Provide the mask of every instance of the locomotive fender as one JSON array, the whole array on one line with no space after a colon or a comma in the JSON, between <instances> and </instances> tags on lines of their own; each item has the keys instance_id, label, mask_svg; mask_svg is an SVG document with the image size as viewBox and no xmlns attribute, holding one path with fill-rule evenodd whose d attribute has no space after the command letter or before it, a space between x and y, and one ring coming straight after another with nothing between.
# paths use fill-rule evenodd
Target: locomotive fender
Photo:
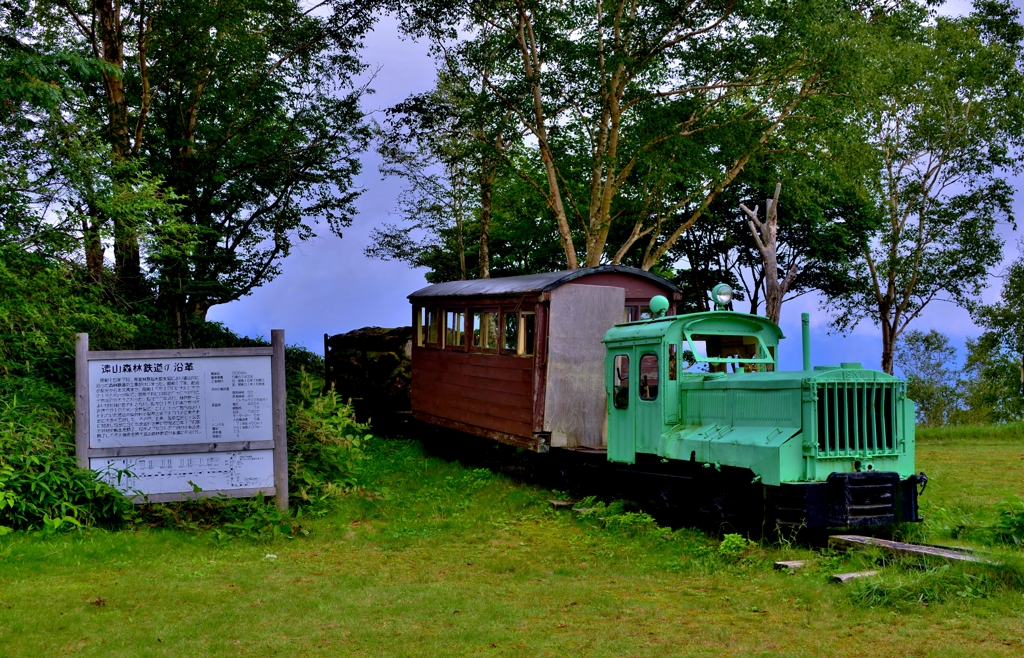
<instances>
[{"instance_id":1,"label":"locomotive fender","mask_svg":"<svg viewBox=\"0 0 1024 658\"><path fill-rule=\"evenodd\" d=\"M679 428L663 435L659 454L662 458L718 464L750 469L765 485L780 485L783 481L800 480L800 466L802 462L802 440L800 427L734 427L711 424L699 427Z\"/></svg>"}]
</instances>

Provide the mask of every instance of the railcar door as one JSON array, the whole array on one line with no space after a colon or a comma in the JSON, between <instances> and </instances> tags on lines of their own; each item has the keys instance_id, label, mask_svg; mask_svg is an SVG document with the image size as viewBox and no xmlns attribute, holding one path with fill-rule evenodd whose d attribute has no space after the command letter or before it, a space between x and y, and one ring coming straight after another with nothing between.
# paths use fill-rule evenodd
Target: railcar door
<instances>
[{"instance_id":1,"label":"railcar door","mask_svg":"<svg viewBox=\"0 0 1024 658\"><path fill-rule=\"evenodd\" d=\"M665 397L660 385L664 378L660 376L661 370L659 355L660 345L635 347L635 358L637 358L638 384L635 396L635 427L634 450L651 454L657 453L663 423L661 406Z\"/></svg>"},{"instance_id":2,"label":"railcar door","mask_svg":"<svg viewBox=\"0 0 1024 658\"><path fill-rule=\"evenodd\" d=\"M609 381L608 427L607 440L607 457L609 461L629 463L635 463L635 435L636 387L638 366L633 358L633 349L617 350L610 355L610 370L607 374Z\"/></svg>"}]
</instances>

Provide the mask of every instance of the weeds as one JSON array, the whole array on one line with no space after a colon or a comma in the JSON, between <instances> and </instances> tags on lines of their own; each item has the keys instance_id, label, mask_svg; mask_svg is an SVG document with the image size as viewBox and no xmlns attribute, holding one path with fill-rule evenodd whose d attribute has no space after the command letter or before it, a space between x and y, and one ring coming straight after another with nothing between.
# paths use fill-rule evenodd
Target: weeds
<instances>
[{"instance_id":1,"label":"weeds","mask_svg":"<svg viewBox=\"0 0 1024 658\"><path fill-rule=\"evenodd\" d=\"M978 535L982 525L973 518L958 508L948 508L936 506L929 507L926 523L932 528L946 534L954 539L964 538Z\"/></svg>"},{"instance_id":2,"label":"weeds","mask_svg":"<svg viewBox=\"0 0 1024 658\"><path fill-rule=\"evenodd\" d=\"M717 551L720 558L727 563L736 563L749 554L756 545L744 536L739 534L726 534L720 544Z\"/></svg>"},{"instance_id":3,"label":"weeds","mask_svg":"<svg viewBox=\"0 0 1024 658\"><path fill-rule=\"evenodd\" d=\"M16 397L8 401L0 401L0 526L16 530L41 529L49 533L90 525L112 528L121 527L133 514L132 506L116 489L97 479L95 472L79 469L75 457L71 430L56 411L20 403Z\"/></svg>"},{"instance_id":4,"label":"weeds","mask_svg":"<svg viewBox=\"0 0 1024 658\"><path fill-rule=\"evenodd\" d=\"M997 506L997 518L988 530L994 542L1013 545L1013 546L1020 547L1024 538L1024 500L1018 498L1014 500L1009 500Z\"/></svg>"},{"instance_id":5,"label":"weeds","mask_svg":"<svg viewBox=\"0 0 1024 658\"><path fill-rule=\"evenodd\" d=\"M926 605L954 600L966 601L987 598L993 594L998 583L984 572L974 573L958 565L943 565L921 571L916 571L894 568L879 577L859 580L851 584L850 597L855 604L871 607L885 606L896 607L917 604Z\"/></svg>"},{"instance_id":6,"label":"weeds","mask_svg":"<svg viewBox=\"0 0 1024 658\"><path fill-rule=\"evenodd\" d=\"M305 536L309 534L302 524L302 508L287 513L276 509L273 499L265 499L261 494L251 499L229 498L223 495L207 498L199 498L174 503L146 504L139 507L135 520L136 524L154 527L168 527L187 532L198 533L211 532L215 539L222 542L235 538L243 538L261 541Z\"/></svg>"},{"instance_id":7,"label":"weeds","mask_svg":"<svg viewBox=\"0 0 1024 658\"><path fill-rule=\"evenodd\" d=\"M361 462L366 458L364 447L370 437L367 426L356 422L352 407L342 403L333 389L319 396L319 386L302 368L300 383L292 396L297 399L290 405L288 414L289 482L292 498L296 504L309 506L322 511L327 500L355 487Z\"/></svg>"}]
</instances>

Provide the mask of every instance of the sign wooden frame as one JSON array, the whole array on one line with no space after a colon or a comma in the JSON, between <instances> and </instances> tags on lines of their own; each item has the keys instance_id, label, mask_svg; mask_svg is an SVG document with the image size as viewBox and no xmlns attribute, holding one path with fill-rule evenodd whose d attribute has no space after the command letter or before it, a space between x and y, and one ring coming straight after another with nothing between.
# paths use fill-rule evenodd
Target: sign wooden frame
<instances>
[{"instance_id":1,"label":"sign wooden frame","mask_svg":"<svg viewBox=\"0 0 1024 658\"><path fill-rule=\"evenodd\" d=\"M81 468L90 468L90 458L103 458L225 452L241 452L253 450L273 450L273 486L260 488L239 488L211 491L164 493L133 497L133 502L139 504L147 502L171 502L222 494L229 497L251 497L261 492L267 496L274 495L278 509L288 510L288 469L286 423L286 401L284 343L284 330L272 330L270 347L253 347L210 349L132 350L120 351L90 351L88 333L77 334L75 355L76 359L76 421L75 425L76 457ZM89 362L97 360L224 357L244 357L248 356L271 356L271 370L272 440L246 441L203 442L184 444L97 448L90 448L90 395Z\"/></svg>"}]
</instances>

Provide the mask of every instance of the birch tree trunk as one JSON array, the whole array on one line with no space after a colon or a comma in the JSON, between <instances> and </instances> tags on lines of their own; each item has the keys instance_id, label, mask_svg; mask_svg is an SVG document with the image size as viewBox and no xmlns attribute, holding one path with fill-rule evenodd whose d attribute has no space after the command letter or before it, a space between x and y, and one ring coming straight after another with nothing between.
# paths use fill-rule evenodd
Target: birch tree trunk
<instances>
[{"instance_id":1,"label":"birch tree trunk","mask_svg":"<svg viewBox=\"0 0 1024 658\"><path fill-rule=\"evenodd\" d=\"M781 308L785 295L799 271L797 264L793 263L783 279L779 278L777 228L778 216L777 211L779 198L781 191L781 183L777 183L773 199L766 200L766 216L763 222L758 219L759 206L752 210L740 203L741 208L748 217L748 225L762 258L764 271L763 281L766 317L778 325L781 315Z\"/></svg>"}]
</instances>

